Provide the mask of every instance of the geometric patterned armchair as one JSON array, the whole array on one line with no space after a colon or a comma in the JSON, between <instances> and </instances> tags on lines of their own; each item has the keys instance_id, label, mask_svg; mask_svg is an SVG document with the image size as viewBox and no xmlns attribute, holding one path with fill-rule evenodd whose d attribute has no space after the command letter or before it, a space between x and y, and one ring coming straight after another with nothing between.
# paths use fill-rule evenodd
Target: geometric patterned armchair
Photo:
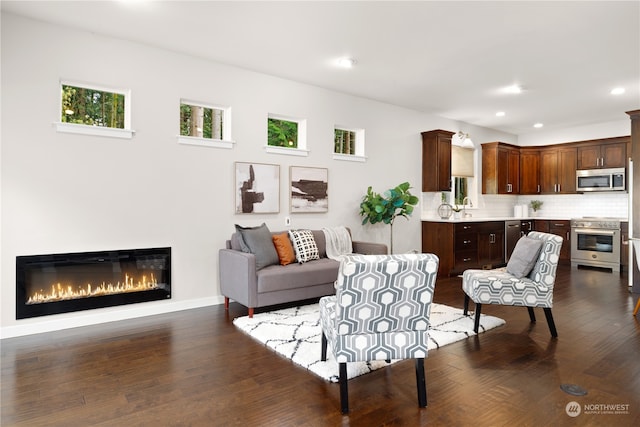
<instances>
[{"instance_id":1,"label":"geometric patterned armchair","mask_svg":"<svg viewBox=\"0 0 640 427\"><path fill-rule=\"evenodd\" d=\"M427 403L424 369L424 359L427 355L429 319L439 261L438 256L431 254L403 254L399 255L349 255L342 258L336 282L336 295L321 298L319 302L322 331L321 359L325 362L328 344L339 364L339 377L342 414L349 412L347 377L347 362L416 358L416 375L419 407L425 407Z\"/></svg>"},{"instance_id":2,"label":"geometric patterned armchair","mask_svg":"<svg viewBox=\"0 0 640 427\"><path fill-rule=\"evenodd\" d=\"M491 270L466 270L463 274L462 287L465 293L464 314L468 313L469 299L473 300L476 304L474 331L478 332L479 322L482 305L487 304L495 304L527 307L531 323L536 321L533 307L542 307L551 333L552 337L558 336L551 310L553 303L553 293L557 266L563 238L553 234L532 231L527 236L528 238L542 240L542 245L539 250L539 254L531 271L527 276L521 277L515 276L509 272L509 263L506 268Z\"/></svg>"}]
</instances>

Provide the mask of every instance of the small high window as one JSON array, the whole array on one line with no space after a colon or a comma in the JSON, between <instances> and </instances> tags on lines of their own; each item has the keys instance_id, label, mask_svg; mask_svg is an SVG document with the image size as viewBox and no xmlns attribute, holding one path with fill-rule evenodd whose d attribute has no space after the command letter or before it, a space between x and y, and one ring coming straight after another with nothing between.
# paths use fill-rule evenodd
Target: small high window
<instances>
[{"instance_id":1,"label":"small high window","mask_svg":"<svg viewBox=\"0 0 640 427\"><path fill-rule=\"evenodd\" d=\"M61 82L60 122L56 123L58 131L64 132L127 138L132 138L133 132L130 128L130 95L129 91L101 87L97 85L88 85L65 82Z\"/></svg>"},{"instance_id":2,"label":"small high window","mask_svg":"<svg viewBox=\"0 0 640 427\"><path fill-rule=\"evenodd\" d=\"M223 107L203 104L191 101L181 100L180 107L180 134L178 138L179 142L183 144L197 145L224 148L233 148L233 142L231 139L231 111L230 107Z\"/></svg>"},{"instance_id":3,"label":"small high window","mask_svg":"<svg viewBox=\"0 0 640 427\"><path fill-rule=\"evenodd\" d=\"M268 132L267 133L267 152L292 155L307 156L308 154L306 143L306 120L270 114L269 113L267 121Z\"/></svg>"},{"instance_id":4,"label":"small high window","mask_svg":"<svg viewBox=\"0 0 640 427\"><path fill-rule=\"evenodd\" d=\"M62 84L62 107L61 122L80 124L92 126L108 127L121 129L125 129L125 94L121 93L69 85Z\"/></svg>"},{"instance_id":5,"label":"small high window","mask_svg":"<svg viewBox=\"0 0 640 427\"><path fill-rule=\"evenodd\" d=\"M341 126L334 126L334 159L342 160L361 161L365 161L366 159L364 153L364 129L351 129Z\"/></svg>"}]
</instances>

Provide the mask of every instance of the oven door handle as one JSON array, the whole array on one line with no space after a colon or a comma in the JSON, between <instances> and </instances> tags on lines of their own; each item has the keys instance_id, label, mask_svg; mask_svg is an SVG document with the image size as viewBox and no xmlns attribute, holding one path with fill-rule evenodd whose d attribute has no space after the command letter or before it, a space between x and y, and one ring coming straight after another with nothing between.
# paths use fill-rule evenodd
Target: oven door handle
<instances>
[{"instance_id":1,"label":"oven door handle","mask_svg":"<svg viewBox=\"0 0 640 427\"><path fill-rule=\"evenodd\" d=\"M614 230L612 231L608 230L586 229L582 229L574 228L574 231L578 234L591 234L610 236L614 236L615 234L618 230Z\"/></svg>"}]
</instances>

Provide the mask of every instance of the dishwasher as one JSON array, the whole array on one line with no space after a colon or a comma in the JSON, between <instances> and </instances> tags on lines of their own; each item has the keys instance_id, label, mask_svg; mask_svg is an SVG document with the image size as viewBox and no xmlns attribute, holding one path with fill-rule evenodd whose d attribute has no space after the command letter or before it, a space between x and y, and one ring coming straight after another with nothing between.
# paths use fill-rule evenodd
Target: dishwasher
<instances>
[{"instance_id":1,"label":"dishwasher","mask_svg":"<svg viewBox=\"0 0 640 427\"><path fill-rule=\"evenodd\" d=\"M505 223L505 261L509 260L510 256L514 249L518 240L519 240L521 236L522 220L506 220Z\"/></svg>"}]
</instances>

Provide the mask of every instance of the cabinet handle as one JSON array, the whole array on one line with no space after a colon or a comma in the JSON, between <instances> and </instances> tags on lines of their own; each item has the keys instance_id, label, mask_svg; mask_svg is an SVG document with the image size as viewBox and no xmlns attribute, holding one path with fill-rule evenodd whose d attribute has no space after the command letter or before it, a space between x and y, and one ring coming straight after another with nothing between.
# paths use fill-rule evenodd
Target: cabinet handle
<instances>
[{"instance_id":1,"label":"cabinet handle","mask_svg":"<svg viewBox=\"0 0 640 427\"><path fill-rule=\"evenodd\" d=\"M467 262L471 261L471 258L463 258L463 262Z\"/></svg>"},{"instance_id":2,"label":"cabinet handle","mask_svg":"<svg viewBox=\"0 0 640 427\"><path fill-rule=\"evenodd\" d=\"M558 223L554 223L554 226L557 227L564 227L565 225L566 224Z\"/></svg>"},{"instance_id":3,"label":"cabinet handle","mask_svg":"<svg viewBox=\"0 0 640 427\"><path fill-rule=\"evenodd\" d=\"M512 184L507 184L507 192L510 192L508 193L512 192Z\"/></svg>"},{"instance_id":4,"label":"cabinet handle","mask_svg":"<svg viewBox=\"0 0 640 427\"><path fill-rule=\"evenodd\" d=\"M566 240L569 241L570 241L570 234L568 230L566 233Z\"/></svg>"},{"instance_id":5,"label":"cabinet handle","mask_svg":"<svg viewBox=\"0 0 640 427\"><path fill-rule=\"evenodd\" d=\"M540 191L540 186L538 183L537 188L537 192L540 193L541 189Z\"/></svg>"},{"instance_id":6,"label":"cabinet handle","mask_svg":"<svg viewBox=\"0 0 640 427\"><path fill-rule=\"evenodd\" d=\"M472 242L469 240L465 240L464 239L463 244L468 244Z\"/></svg>"},{"instance_id":7,"label":"cabinet handle","mask_svg":"<svg viewBox=\"0 0 640 427\"><path fill-rule=\"evenodd\" d=\"M471 228L471 226L468 226L466 225L462 227L464 228L462 229L466 230Z\"/></svg>"}]
</instances>

